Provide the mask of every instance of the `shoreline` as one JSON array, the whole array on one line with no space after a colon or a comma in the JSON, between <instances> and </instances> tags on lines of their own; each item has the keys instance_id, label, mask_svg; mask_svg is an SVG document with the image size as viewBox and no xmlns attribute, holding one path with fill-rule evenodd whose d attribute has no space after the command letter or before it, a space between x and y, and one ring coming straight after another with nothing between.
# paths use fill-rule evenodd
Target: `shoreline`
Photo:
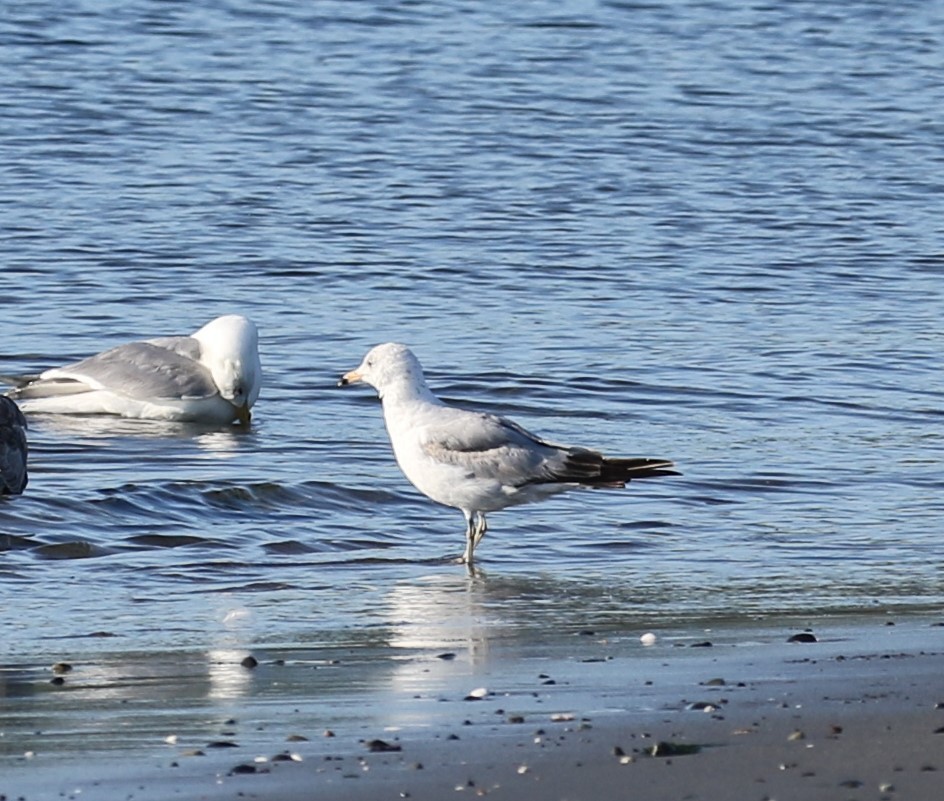
<instances>
[{"instance_id":1,"label":"shoreline","mask_svg":"<svg viewBox=\"0 0 944 801\"><path fill-rule=\"evenodd\" d=\"M27 757L5 757L0 792L8 798L192 799L278 798L287 801L326 797L334 799L441 799L450 795L524 799L805 799L936 798L944 756L944 627L931 618L906 619L893 625L883 615L856 621L817 621L814 643L787 643L793 628L733 628L660 637L648 648L635 636L552 637L509 656L498 647L477 660L464 651L417 653L395 664L381 677L339 669L338 680L353 679L346 695L307 698L302 683L283 695L271 695L295 673L328 676L332 667L314 673L304 661L263 660L252 672L255 693L229 705L214 741L188 730L153 738L154 747L126 752L63 749Z\"/></svg>"}]
</instances>

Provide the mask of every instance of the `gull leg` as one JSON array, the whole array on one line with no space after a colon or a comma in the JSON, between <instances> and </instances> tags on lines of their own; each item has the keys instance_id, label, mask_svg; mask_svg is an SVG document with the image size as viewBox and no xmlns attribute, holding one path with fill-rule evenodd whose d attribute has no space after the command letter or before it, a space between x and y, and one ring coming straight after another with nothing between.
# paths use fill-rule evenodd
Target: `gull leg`
<instances>
[{"instance_id":1,"label":"gull leg","mask_svg":"<svg viewBox=\"0 0 944 801\"><path fill-rule=\"evenodd\" d=\"M467 525L466 530L466 548L460 561L470 566L473 562L475 549L487 531L487 525L485 514L480 512L463 510Z\"/></svg>"},{"instance_id":2,"label":"gull leg","mask_svg":"<svg viewBox=\"0 0 944 801\"><path fill-rule=\"evenodd\" d=\"M477 515L477 520L473 548L478 546L488 529L485 513L478 512Z\"/></svg>"},{"instance_id":3,"label":"gull leg","mask_svg":"<svg viewBox=\"0 0 944 801\"><path fill-rule=\"evenodd\" d=\"M474 551L477 546L486 532L487 528L486 519L484 513L478 512L472 512L467 518L468 522L466 550L461 560L471 567L474 559Z\"/></svg>"},{"instance_id":4,"label":"gull leg","mask_svg":"<svg viewBox=\"0 0 944 801\"><path fill-rule=\"evenodd\" d=\"M476 542L475 538L476 532L477 522L472 511L462 510L466 521L466 530L465 534L466 540L466 544L464 552L459 562L471 565Z\"/></svg>"}]
</instances>

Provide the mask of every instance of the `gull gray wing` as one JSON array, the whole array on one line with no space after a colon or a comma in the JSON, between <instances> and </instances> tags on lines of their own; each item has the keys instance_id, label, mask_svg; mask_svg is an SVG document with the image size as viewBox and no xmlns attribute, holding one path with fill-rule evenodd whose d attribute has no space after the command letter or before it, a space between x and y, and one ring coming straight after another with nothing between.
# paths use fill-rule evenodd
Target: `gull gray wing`
<instances>
[{"instance_id":1,"label":"gull gray wing","mask_svg":"<svg viewBox=\"0 0 944 801\"><path fill-rule=\"evenodd\" d=\"M145 340L146 344L151 344L174 352L188 358L199 362L201 357L201 349L199 341L190 336L166 336Z\"/></svg>"},{"instance_id":2,"label":"gull gray wing","mask_svg":"<svg viewBox=\"0 0 944 801\"><path fill-rule=\"evenodd\" d=\"M583 447L562 445L542 440L514 422L501 417L448 408L440 423L427 427L422 441L424 451L437 461L464 467L470 477L494 479L508 486L519 487L529 484L576 484L593 487L621 487L633 479L677 474L672 470L673 464L670 460L637 457L625 458L609 458L597 451Z\"/></svg>"},{"instance_id":3,"label":"gull gray wing","mask_svg":"<svg viewBox=\"0 0 944 801\"><path fill-rule=\"evenodd\" d=\"M136 399L165 399L210 397L218 392L210 371L197 361L185 354L188 350L187 337L162 338L175 341L171 347L163 347L150 340L125 344L70 365L45 371L39 379L15 391L18 398L37 398L71 394L102 389Z\"/></svg>"},{"instance_id":4,"label":"gull gray wing","mask_svg":"<svg viewBox=\"0 0 944 801\"><path fill-rule=\"evenodd\" d=\"M421 438L423 450L430 457L442 463L455 465L468 471L468 475L478 478L496 480L507 485L516 486L553 480L555 467L562 465L566 455L566 449L540 439L512 421L493 415L443 407L438 422L425 426Z\"/></svg>"}]
</instances>

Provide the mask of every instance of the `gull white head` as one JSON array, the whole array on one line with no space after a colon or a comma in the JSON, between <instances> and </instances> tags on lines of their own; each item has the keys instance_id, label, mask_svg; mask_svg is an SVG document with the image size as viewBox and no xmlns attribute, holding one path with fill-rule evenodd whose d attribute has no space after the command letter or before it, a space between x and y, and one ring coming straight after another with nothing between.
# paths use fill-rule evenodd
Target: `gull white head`
<instances>
[{"instance_id":1,"label":"gull white head","mask_svg":"<svg viewBox=\"0 0 944 801\"><path fill-rule=\"evenodd\" d=\"M345 374L339 382L339 387L355 383L364 382L374 387L381 398L406 396L429 395L420 362L408 347L399 343L385 343L375 347L368 352L359 367Z\"/></svg>"},{"instance_id":2,"label":"gull white head","mask_svg":"<svg viewBox=\"0 0 944 801\"><path fill-rule=\"evenodd\" d=\"M210 370L221 396L236 407L239 421L245 424L249 422L250 415L249 411L257 399L261 388L262 369L258 351L258 332L254 322L240 315L227 315L217 318L204 326L191 336L201 344L201 362Z\"/></svg>"}]
</instances>

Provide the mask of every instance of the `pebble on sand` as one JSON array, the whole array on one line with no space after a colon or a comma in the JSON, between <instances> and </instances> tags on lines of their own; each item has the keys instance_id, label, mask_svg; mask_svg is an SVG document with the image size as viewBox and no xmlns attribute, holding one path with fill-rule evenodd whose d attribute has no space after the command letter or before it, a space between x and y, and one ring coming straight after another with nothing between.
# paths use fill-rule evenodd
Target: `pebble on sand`
<instances>
[{"instance_id":1,"label":"pebble on sand","mask_svg":"<svg viewBox=\"0 0 944 801\"><path fill-rule=\"evenodd\" d=\"M649 752L652 757L666 757L696 754L700 752L701 746L694 744L689 744L677 743L666 741L661 741L652 746Z\"/></svg>"},{"instance_id":2,"label":"pebble on sand","mask_svg":"<svg viewBox=\"0 0 944 801\"><path fill-rule=\"evenodd\" d=\"M365 744L369 751L374 752L398 752L402 750L402 746L398 744L390 743L380 739L374 739L366 742Z\"/></svg>"},{"instance_id":3,"label":"pebble on sand","mask_svg":"<svg viewBox=\"0 0 944 801\"><path fill-rule=\"evenodd\" d=\"M814 643L818 642L817 638L810 632L800 632L789 637L787 641L789 643Z\"/></svg>"}]
</instances>

